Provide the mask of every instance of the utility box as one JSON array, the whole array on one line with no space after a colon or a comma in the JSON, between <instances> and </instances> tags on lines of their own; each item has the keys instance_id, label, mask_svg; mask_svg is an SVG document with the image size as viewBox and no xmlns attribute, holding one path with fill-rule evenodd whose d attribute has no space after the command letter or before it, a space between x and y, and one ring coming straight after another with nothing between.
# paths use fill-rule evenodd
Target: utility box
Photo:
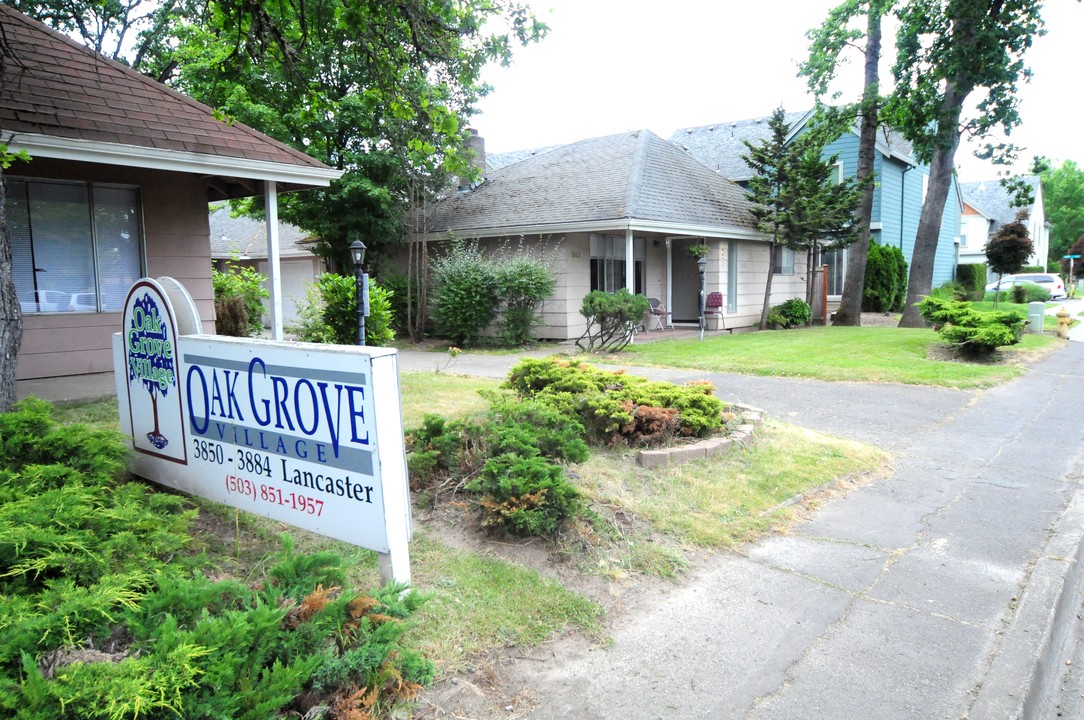
<instances>
[{"instance_id":1,"label":"utility box","mask_svg":"<svg viewBox=\"0 0 1084 720\"><path fill-rule=\"evenodd\" d=\"M1045 311L1045 303L1041 302L1032 302L1028 304L1028 332L1035 334L1041 334L1043 330Z\"/></svg>"}]
</instances>

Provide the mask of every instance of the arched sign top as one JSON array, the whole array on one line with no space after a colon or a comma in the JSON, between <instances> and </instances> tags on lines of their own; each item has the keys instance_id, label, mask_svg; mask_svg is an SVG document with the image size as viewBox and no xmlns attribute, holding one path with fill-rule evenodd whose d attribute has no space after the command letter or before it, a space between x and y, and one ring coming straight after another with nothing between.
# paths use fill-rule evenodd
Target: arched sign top
<instances>
[{"instance_id":1,"label":"arched sign top","mask_svg":"<svg viewBox=\"0 0 1084 720\"><path fill-rule=\"evenodd\" d=\"M177 332L181 335L202 334L202 325L198 310L188 290L178 281L170 276L158 277L156 282L172 304L173 315L177 326Z\"/></svg>"}]
</instances>

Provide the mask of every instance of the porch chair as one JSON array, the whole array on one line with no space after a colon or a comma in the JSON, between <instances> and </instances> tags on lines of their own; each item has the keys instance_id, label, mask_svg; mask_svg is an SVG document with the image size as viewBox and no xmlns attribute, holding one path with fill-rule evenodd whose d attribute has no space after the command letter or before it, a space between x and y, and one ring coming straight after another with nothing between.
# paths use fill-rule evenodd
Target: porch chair
<instances>
[{"instance_id":1,"label":"porch chair","mask_svg":"<svg viewBox=\"0 0 1084 720\"><path fill-rule=\"evenodd\" d=\"M650 321L654 320L657 325L656 329L660 331L664 329L664 322L671 314L660 300L656 298L648 298L649 304L647 330L651 330Z\"/></svg>"},{"instance_id":2,"label":"porch chair","mask_svg":"<svg viewBox=\"0 0 1084 720\"><path fill-rule=\"evenodd\" d=\"M726 330L723 308L723 297L721 292L712 292L708 294L705 303L705 319L710 316L718 317L719 325L717 329L722 330Z\"/></svg>"}]
</instances>

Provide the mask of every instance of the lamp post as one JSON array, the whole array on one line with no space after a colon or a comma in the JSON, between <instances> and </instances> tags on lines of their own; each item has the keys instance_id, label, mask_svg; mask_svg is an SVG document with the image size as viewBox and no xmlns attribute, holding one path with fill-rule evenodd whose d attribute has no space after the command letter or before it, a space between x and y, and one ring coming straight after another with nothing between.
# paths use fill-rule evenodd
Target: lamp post
<instances>
[{"instance_id":1,"label":"lamp post","mask_svg":"<svg viewBox=\"0 0 1084 720\"><path fill-rule=\"evenodd\" d=\"M357 326L358 330L357 345L365 346L365 318L369 315L368 280L368 275L362 271L362 267L366 252L366 246L359 240L355 240L350 244L349 249L354 266L356 282Z\"/></svg>"},{"instance_id":2,"label":"lamp post","mask_svg":"<svg viewBox=\"0 0 1084 720\"><path fill-rule=\"evenodd\" d=\"M705 278L708 261L703 255L697 258L697 263L699 274L699 318L700 340L703 340L705 327L705 309L706 293L705 295L706 285Z\"/></svg>"}]
</instances>

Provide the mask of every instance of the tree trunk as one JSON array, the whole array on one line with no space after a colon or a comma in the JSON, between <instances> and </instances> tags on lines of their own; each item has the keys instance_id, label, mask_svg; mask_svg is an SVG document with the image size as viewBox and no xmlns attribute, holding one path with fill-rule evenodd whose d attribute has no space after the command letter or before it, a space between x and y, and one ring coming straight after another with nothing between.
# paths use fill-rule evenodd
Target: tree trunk
<instances>
[{"instance_id":1,"label":"tree trunk","mask_svg":"<svg viewBox=\"0 0 1084 720\"><path fill-rule=\"evenodd\" d=\"M4 205L6 197L6 188L2 172L0 169L0 412L7 412L16 400L15 373L22 334L22 323L21 310L13 280L12 245ZM0 74L3 63L0 59Z\"/></svg>"},{"instance_id":2,"label":"tree trunk","mask_svg":"<svg viewBox=\"0 0 1084 720\"><path fill-rule=\"evenodd\" d=\"M925 322L920 315L917 305L931 291L935 259L944 210L951 185L954 169L954 158L960 137L958 129L963 102L968 92L958 92L955 84L950 80L946 86L942 108L942 122L938 131L938 141L931 160L927 196L923 204L910 266L904 311L898 327L925 328Z\"/></svg>"},{"instance_id":3,"label":"tree trunk","mask_svg":"<svg viewBox=\"0 0 1084 720\"><path fill-rule=\"evenodd\" d=\"M3 158L0 158L0 412L7 412L16 400L15 374L23 327L21 309L14 284L11 239L5 211L6 187L3 175ZM2 31L0 29L0 99L3 98L4 81L9 59L9 49Z\"/></svg>"},{"instance_id":4,"label":"tree trunk","mask_svg":"<svg viewBox=\"0 0 1084 720\"><path fill-rule=\"evenodd\" d=\"M879 123L879 82L878 67L881 45L881 12L877 3L870 3L867 21L867 41L864 72L865 83L861 107L861 120L858 162L856 176L863 192L857 213L858 239L849 250L845 281L840 306L836 309L833 325L860 326L865 274L870 238L870 227L875 187L873 182L876 136Z\"/></svg>"},{"instance_id":5,"label":"tree trunk","mask_svg":"<svg viewBox=\"0 0 1084 720\"><path fill-rule=\"evenodd\" d=\"M767 318L769 310L771 291L774 273L774 253L778 244L774 238L769 246L768 269L764 298L759 326L760 331L767 329Z\"/></svg>"}]
</instances>

